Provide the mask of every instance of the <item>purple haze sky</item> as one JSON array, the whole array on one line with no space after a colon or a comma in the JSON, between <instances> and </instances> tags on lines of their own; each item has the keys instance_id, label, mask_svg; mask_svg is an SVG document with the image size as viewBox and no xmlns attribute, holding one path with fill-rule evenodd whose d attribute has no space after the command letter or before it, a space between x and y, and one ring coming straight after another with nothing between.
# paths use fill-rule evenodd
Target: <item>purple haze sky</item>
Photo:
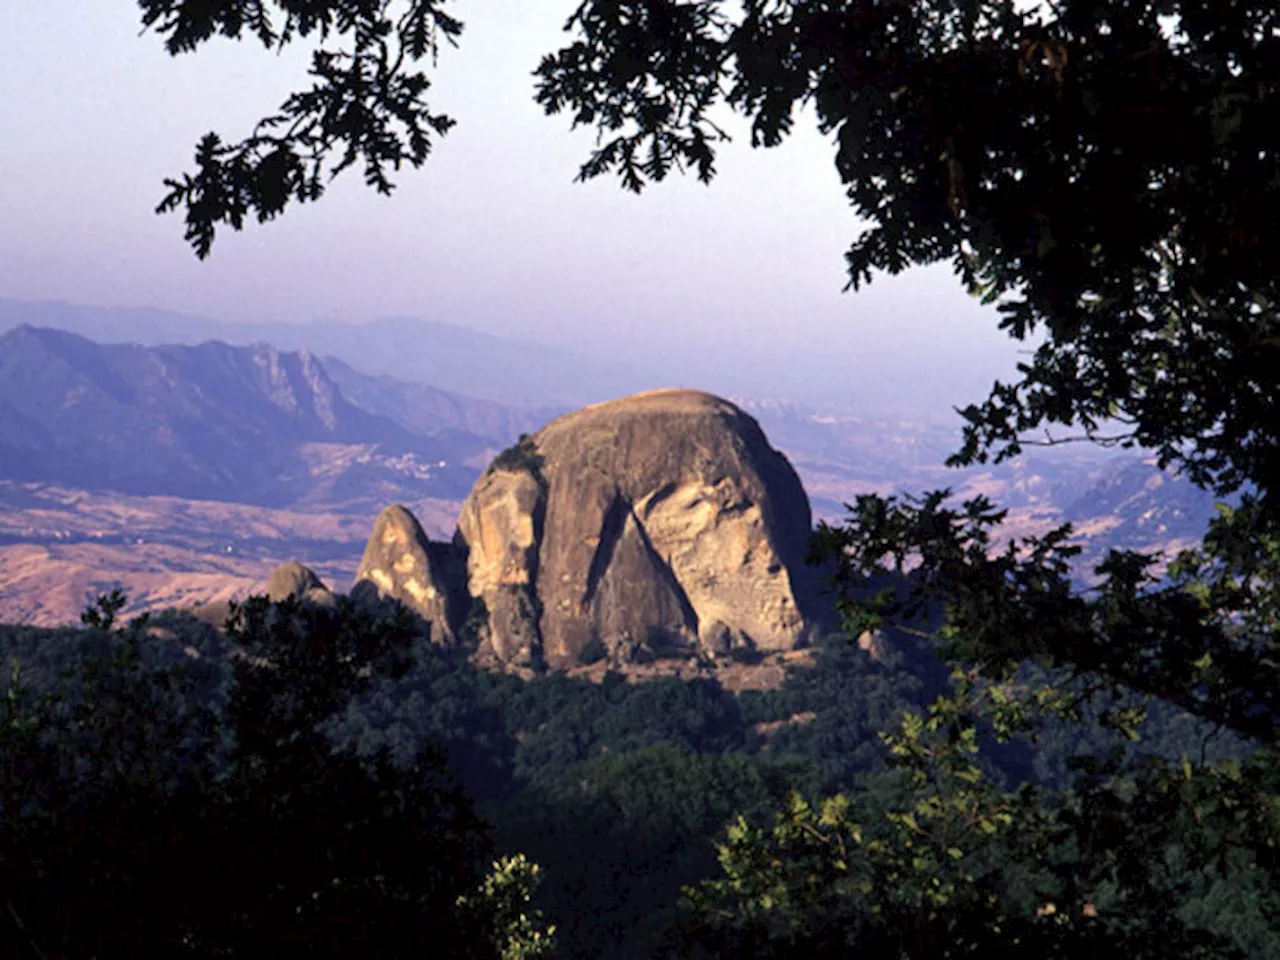
<instances>
[{"instance_id":1,"label":"purple haze sky","mask_svg":"<svg viewBox=\"0 0 1280 960\"><path fill-rule=\"evenodd\" d=\"M183 241L180 216L154 216L164 177L189 169L193 143L210 128L236 139L303 81L308 53L301 47L276 57L249 43L216 42L196 54L172 60L154 34L141 35L136 4L63 0L2 0L5 28L0 39L0 297L60 300L104 306L157 306L229 320L363 319L406 314L655 364L667 363L686 384L772 397L945 415L951 404L978 398L996 376L1009 376L1017 347L996 331L994 310L974 303L945 268L879 278L863 293L844 293L843 251L858 229L835 174L832 148L809 122L780 149L752 151L739 122L711 187L677 176L635 198L611 180L572 183L593 134L568 131L567 117L546 118L533 102L531 73L541 55L561 45L561 25L577 0L501 0L456 6L466 26L459 50L447 50L435 71L431 102L460 121L420 170L403 172L389 201L364 188L357 169L342 176L319 204L293 208L277 222L219 236L211 261L198 262Z\"/></svg>"}]
</instances>

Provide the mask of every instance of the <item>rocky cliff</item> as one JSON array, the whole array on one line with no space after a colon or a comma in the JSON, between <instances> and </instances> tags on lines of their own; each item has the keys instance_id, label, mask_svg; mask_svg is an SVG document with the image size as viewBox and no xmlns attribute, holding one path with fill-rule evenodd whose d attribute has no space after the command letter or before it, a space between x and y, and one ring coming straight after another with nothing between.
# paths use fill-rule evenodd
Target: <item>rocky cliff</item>
<instances>
[{"instance_id":1,"label":"rocky cliff","mask_svg":"<svg viewBox=\"0 0 1280 960\"><path fill-rule=\"evenodd\" d=\"M755 420L727 401L695 390L662 390L592 406L561 417L496 458L464 503L453 545L428 545L414 533L392 536L386 531L407 526L402 508L389 508L379 520L359 577L381 596L394 596L437 625L432 635L445 642L459 636L465 617L481 654L512 665L564 667L604 656L621 663L657 656L722 656L736 650L782 651L803 646L822 621L816 573L802 563L812 522L808 501L793 468L768 442ZM449 571L465 566L465 599ZM412 568L415 579L397 575Z\"/></svg>"},{"instance_id":2,"label":"rocky cliff","mask_svg":"<svg viewBox=\"0 0 1280 960\"><path fill-rule=\"evenodd\" d=\"M456 629L465 614L466 586L462 576L461 558L452 544L431 542L414 516L404 506L394 505L384 509L378 517L355 578L351 596L358 602L368 604L391 598L405 604L427 622L433 642L452 645L457 641Z\"/></svg>"}]
</instances>

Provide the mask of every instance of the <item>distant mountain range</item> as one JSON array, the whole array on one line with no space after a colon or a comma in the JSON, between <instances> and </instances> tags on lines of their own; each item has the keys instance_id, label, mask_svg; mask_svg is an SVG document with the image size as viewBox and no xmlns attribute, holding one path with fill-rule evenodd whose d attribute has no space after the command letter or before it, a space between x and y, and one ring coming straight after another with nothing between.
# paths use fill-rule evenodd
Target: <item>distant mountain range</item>
<instances>
[{"instance_id":1,"label":"distant mountain range","mask_svg":"<svg viewBox=\"0 0 1280 960\"><path fill-rule=\"evenodd\" d=\"M502 443L458 428L416 432L395 420L352 404L329 376L323 364L308 351L282 352L265 345L238 347L212 341L195 346L102 345L65 331L20 326L0 336L0 477L67 484L85 488L279 505L308 500L323 486L326 498L464 497L478 471L462 463ZM466 420L463 401L441 395L440 404L452 401L458 423ZM501 410L484 407L485 414L501 426Z\"/></svg>"},{"instance_id":2,"label":"distant mountain range","mask_svg":"<svg viewBox=\"0 0 1280 960\"><path fill-rule=\"evenodd\" d=\"M294 352L261 343L241 347L221 342L180 345L101 344L71 333L22 325L0 336L0 477L74 484L90 488L279 504L369 498L463 497L491 455L568 409L565 405L513 406L359 368L350 354L319 357L307 347ZM1124 543L1147 541L1169 530L1203 526L1212 498L1185 482L1162 475L1136 454L1122 455L1084 445L1032 455L998 466L956 471L942 465L958 444L958 429L918 421L824 415L794 403L735 397L797 465L817 513L835 520L857 493L948 487L987 494L1006 507L1047 508L1079 524L1112 514ZM175 315L159 311L96 310L44 304L35 313L68 317L109 337L175 331ZM385 326L272 325L281 335L301 330L366 333L346 345L359 355ZM489 377L489 358L479 354L453 371L456 380L478 382ZM455 346L473 336L476 349L498 340L441 324L423 328L447 331ZM194 319L182 332L190 336L234 326ZM0 301L0 327L14 307L17 301ZM408 328L409 321L387 321L388 328Z\"/></svg>"},{"instance_id":3,"label":"distant mountain range","mask_svg":"<svg viewBox=\"0 0 1280 960\"><path fill-rule=\"evenodd\" d=\"M556 406L533 409L514 407L488 400L464 396L422 383L411 383L385 375L375 376L360 372L338 357L326 356L321 360L330 378L353 404L367 411L389 419L415 434L441 438L453 435L476 436L499 442L504 447L516 442L521 434L534 432L547 422L568 409Z\"/></svg>"},{"instance_id":4,"label":"distant mountain range","mask_svg":"<svg viewBox=\"0 0 1280 960\"><path fill-rule=\"evenodd\" d=\"M317 356L336 357L369 376L382 376L510 405L535 409L549 407L563 410L658 385L624 364L488 334L447 323L407 317L387 318L359 324L330 321L299 323L231 323L154 308L101 308L46 301L36 302L0 299L0 332L23 325L71 331L100 343L134 343L146 346L198 344L213 340L233 345L267 343L283 351L306 350Z\"/></svg>"}]
</instances>

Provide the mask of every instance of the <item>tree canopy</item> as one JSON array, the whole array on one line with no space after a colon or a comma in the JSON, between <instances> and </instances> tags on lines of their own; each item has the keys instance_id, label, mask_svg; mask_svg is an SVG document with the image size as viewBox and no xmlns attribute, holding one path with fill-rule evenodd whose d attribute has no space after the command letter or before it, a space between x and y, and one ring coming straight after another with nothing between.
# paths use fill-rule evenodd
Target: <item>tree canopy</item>
<instances>
[{"instance_id":1,"label":"tree canopy","mask_svg":"<svg viewBox=\"0 0 1280 960\"><path fill-rule=\"evenodd\" d=\"M200 140L195 153L196 172L165 180L168 191L157 212L185 209L187 239L200 258L209 256L219 222L240 230L250 214L262 222L278 216L289 203L318 200L328 180L359 162L367 184L386 195L393 191L391 173L406 163L420 167L430 152L434 136L443 135L454 123L448 116L432 112L424 98L431 83L417 63L437 56L442 43L452 43L461 31L461 22L444 12L444 0L415 0L397 11L392 4L362 0L247 0L139 0L143 26L161 35L169 54L190 53L217 35L235 40L250 36L269 51L310 37L320 42L310 65L311 88L293 93L243 140L229 143L212 131Z\"/></svg>"},{"instance_id":2,"label":"tree canopy","mask_svg":"<svg viewBox=\"0 0 1280 960\"><path fill-rule=\"evenodd\" d=\"M489 846L480 822L436 749L429 747L396 764L385 749L370 758L334 745L321 728L328 717L378 678L404 675L416 627L409 618L380 619L360 613L345 598L332 610L290 601L275 605L256 597L235 610L227 626L228 655L195 649L166 661L145 617L120 628L116 620L125 600L117 591L85 614L86 630L75 633L58 681L38 693L26 685L17 659L0 718L0 866L10 955L82 957L112 955L345 957L365 950L389 958L443 950L451 956L485 958L548 957L551 936L527 904L538 870L521 858L503 858L487 876L478 869Z\"/></svg>"}]
</instances>

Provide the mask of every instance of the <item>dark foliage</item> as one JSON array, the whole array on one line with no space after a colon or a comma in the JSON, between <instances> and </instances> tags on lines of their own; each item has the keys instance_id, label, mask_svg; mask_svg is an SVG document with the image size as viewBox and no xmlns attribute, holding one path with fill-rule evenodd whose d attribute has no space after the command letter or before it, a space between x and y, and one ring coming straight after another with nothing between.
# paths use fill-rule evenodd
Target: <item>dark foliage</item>
<instances>
[{"instance_id":1,"label":"dark foliage","mask_svg":"<svg viewBox=\"0 0 1280 960\"><path fill-rule=\"evenodd\" d=\"M821 650L813 667L794 670L781 689L730 695L713 681L629 683L614 673L598 685L556 674L526 682L477 670L444 650L424 645L405 678L370 691L345 713L332 731L371 752L385 747L409 756L421 742L439 740L470 791L478 796L502 846L527 852L548 871L541 902L562 933L561 948L568 956L655 956L682 886L706 877L714 865L713 844L734 812L764 818L791 789L811 798L844 790L869 823L915 800L911 785L885 766L886 749L879 735L948 690L946 670L923 641L894 633L887 660L877 661L851 643L837 642ZM999 783L1034 783L1053 797L1077 781L1076 758L1104 759L1127 740L1093 718L1082 725L1064 720L1048 726L1034 742L985 743L979 762ZM1247 752L1241 744L1215 740L1211 728L1179 711L1152 704L1137 752L1177 760L1185 753L1212 762ZM1207 881L1188 902L1248 900L1251 880L1221 887ZM1248 929L1258 930L1256 909L1237 906ZM1028 685L1064 678L1029 674L1022 678Z\"/></svg>"},{"instance_id":2,"label":"dark foliage","mask_svg":"<svg viewBox=\"0 0 1280 960\"><path fill-rule=\"evenodd\" d=\"M229 658L156 665L148 651L162 645L143 622L114 630L115 605L104 601L84 632L61 634L61 675L39 694L24 688L18 660L3 722L0 857L6 901L5 940L22 943L29 956L200 955L416 956L447 943L452 955L484 957L493 949L485 930L460 913L455 901L474 887L486 842L478 820L436 752L421 748L407 765L333 746L318 725L376 678L402 673L411 624L368 620L344 602L336 610L253 599L237 610L228 630Z\"/></svg>"},{"instance_id":3,"label":"dark foliage","mask_svg":"<svg viewBox=\"0 0 1280 960\"><path fill-rule=\"evenodd\" d=\"M597 638L593 637L583 647L579 654L578 660L581 665L590 665L607 659L609 653L603 642Z\"/></svg>"},{"instance_id":4,"label":"dark foliage","mask_svg":"<svg viewBox=\"0 0 1280 960\"><path fill-rule=\"evenodd\" d=\"M491 463L489 470L503 470L511 472L527 472L538 481L540 487L545 490L546 481L542 472L545 460L538 452L532 438L522 433L517 443L501 451Z\"/></svg>"},{"instance_id":5,"label":"dark foliage","mask_svg":"<svg viewBox=\"0 0 1280 960\"><path fill-rule=\"evenodd\" d=\"M156 212L186 210L186 238L200 259L209 256L219 223L240 230L249 215L262 222L278 216L290 202L315 201L323 194L327 182L352 165L362 164L365 182L385 196L394 190L390 174L406 163L419 167L431 151L432 135L443 136L455 122L449 116L432 112L423 97L431 84L417 64L437 57L443 43L454 44L463 24L445 12L442 0L412 0L398 16L387 4L345 0L321 3L263 0L210 3L203 0L139 0L143 25L164 37L167 51L174 55L191 52L215 36L256 39L269 51L312 36L319 41L308 72L315 81L310 89L293 93L243 141L227 143L213 131L203 136L195 151L196 172L164 181L169 190Z\"/></svg>"},{"instance_id":6,"label":"dark foliage","mask_svg":"<svg viewBox=\"0 0 1280 960\"><path fill-rule=\"evenodd\" d=\"M555 915L566 954L577 957L652 957L677 914L680 888L709 875L716 865L713 840L736 813L761 819L784 798L790 782L780 771L758 766L742 755L698 754L663 742L636 750L602 753L548 784L528 790L500 816L497 840L507 846L527 850L531 857L554 864L543 892L548 914Z\"/></svg>"},{"instance_id":7,"label":"dark foliage","mask_svg":"<svg viewBox=\"0 0 1280 960\"><path fill-rule=\"evenodd\" d=\"M102 870L128 868L136 878L102 901L101 937L119 937L124 918L135 918L140 930L175 931L125 904L151 882L157 911L173 907L174 885L155 878L191 877L184 890L215 880L282 906L305 882L344 863L357 876L374 869L452 891L475 873L469 857L480 845L444 769L452 768L495 826L498 845L528 854L547 871L539 902L561 930L561 951L570 956L651 957L661 950L683 887L712 875L723 826L739 813L762 825L793 789L810 798L845 790L868 824L914 799L912 786L884 765L886 749L878 734L947 689L941 665L909 635L893 635L889 659L878 662L851 643L831 643L810 668L793 670L782 689L731 695L713 681L632 683L613 673L598 685L554 674L530 682L478 670L448 651L394 632L372 648L360 626L326 633L316 614L252 604L229 636L178 615L158 616L141 631L0 629L5 661L19 661L26 690L17 717L37 718L61 747L46 756L92 758L75 781L32 767L34 754L10 752L6 817L22 795L29 811L60 809L95 827ZM1072 785L1071 757L1107 757L1118 741L1101 727L1063 723L1033 743L988 747L986 765L1009 784L1031 781L1055 790ZM1172 758L1202 750L1206 728L1156 708L1144 729L1143 749ZM333 916L377 916L390 929L427 908L383 904L392 891L349 886L349 896L325 903ZM1206 912L1216 902L1264 945L1248 883L1224 886L1205 881L1188 903ZM113 721L85 713L77 726L36 704L103 702L85 676L115 677L116 699L131 708ZM235 926L218 924L217 945L252 936L287 936L288 920L266 908ZM99 771L110 757L134 783L172 785L105 797L83 785L112 782ZM28 854L67 836L26 819L20 847ZM188 923L191 930L244 902L228 893L207 900ZM50 877L67 876L74 861L41 859ZM107 666L106 650L127 651L135 666ZM185 800L183 770L208 779ZM218 802L200 819L183 804ZM380 667L367 677L349 669L357 661ZM286 886L276 895L262 889L268 875ZM144 852L170 842L178 844L163 856ZM271 729L296 731L284 739L262 736ZM279 840L263 849L263 830ZM136 728L146 737L115 735Z\"/></svg>"}]
</instances>

